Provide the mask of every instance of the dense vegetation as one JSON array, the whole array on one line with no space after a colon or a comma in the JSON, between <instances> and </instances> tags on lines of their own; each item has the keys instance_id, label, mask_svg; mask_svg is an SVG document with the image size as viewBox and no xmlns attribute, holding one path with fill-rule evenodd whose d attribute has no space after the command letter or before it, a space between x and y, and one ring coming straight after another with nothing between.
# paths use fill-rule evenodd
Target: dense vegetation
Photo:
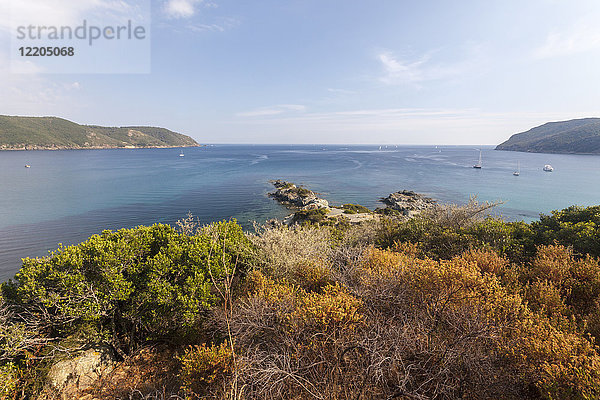
<instances>
[{"instance_id":1,"label":"dense vegetation","mask_svg":"<svg viewBox=\"0 0 600 400\"><path fill-rule=\"evenodd\" d=\"M369 213L372 211L362 205L352 204L348 203L350 204L344 204L338 208L343 209L345 214Z\"/></svg>"},{"instance_id":2,"label":"dense vegetation","mask_svg":"<svg viewBox=\"0 0 600 400\"><path fill-rule=\"evenodd\" d=\"M533 152L548 153L567 153L600 154L600 118L587 118L565 121L547 123L524 132L512 135L509 139L496 147L496 150L503 150Z\"/></svg>"},{"instance_id":3,"label":"dense vegetation","mask_svg":"<svg viewBox=\"0 0 600 400\"><path fill-rule=\"evenodd\" d=\"M305 224L293 227L278 225L258 227L254 234L244 234L234 220L198 227L190 217L179 222L177 229L162 225L101 233L76 246L63 247L44 259L26 259L15 279L3 285L0 321L0 399L35 398L45 384L50 366L87 348L107 345L121 361L113 371L78 394L101 398L165 398L302 399L594 399L600 396L600 353L595 340L600 337L600 207L573 207L544 216L534 223L508 222L481 215L488 206L472 203L464 207L441 206L408 220L384 217L357 225Z\"/></svg>"},{"instance_id":4,"label":"dense vegetation","mask_svg":"<svg viewBox=\"0 0 600 400\"><path fill-rule=\"evenodd\" d=\"M149 127L108 127L80 125L61 118L51 117L34 117L0 116L0 149L45 148L87 148L102 147L113 148L130 146L143 147L186 146L195 146L199 145L191 138L163 128Z\"/></svg>"}]
</instances>

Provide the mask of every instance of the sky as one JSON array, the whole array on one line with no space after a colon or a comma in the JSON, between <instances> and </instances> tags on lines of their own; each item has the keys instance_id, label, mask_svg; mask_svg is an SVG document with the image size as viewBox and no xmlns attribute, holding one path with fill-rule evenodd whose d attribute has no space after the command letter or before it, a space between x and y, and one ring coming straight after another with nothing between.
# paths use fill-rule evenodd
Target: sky
<instances>
[{"instance_id":1,"label":"sky","mask_svg":"<svg viewBox=\"0 0 600 400\"><path fill-rule=\"evenodd\" d=\"M8 64L11 56L10 0L0 0L0 115L59 116L79 123L113 126L147 125L164 127L190 136L202 143L281 143L434 144L439 145L498 144L513 134L550 121L600 116L600 1L594 0L421 0L326 0L151 0L150 66L145 73L47 73L42 69L18 70ZM105 12L116 5L135 0L15 0L42 20L51 11L77 21L93 10ZM40 4L57 3L47 10Z\"/></svg>"}]
</instances>

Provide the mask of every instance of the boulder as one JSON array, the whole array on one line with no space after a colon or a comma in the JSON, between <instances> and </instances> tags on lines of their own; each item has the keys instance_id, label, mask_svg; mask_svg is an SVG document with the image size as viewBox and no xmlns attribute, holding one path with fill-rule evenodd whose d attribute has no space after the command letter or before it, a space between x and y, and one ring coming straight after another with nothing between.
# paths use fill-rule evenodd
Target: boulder
<instances>
[{"instance_id":1,"label":"boulder","mask_svg":"<svg viewBox=\"0 0 600 400\"><path fill-rule=\"evenodd\" d=\"M320 200L314 192L303 187L299 187L292 183L280 180L269 181L275 186L276 190L268 194L272 197L275 198L278 202L295 207L302 208L314 203L316 200Z\"/></svg>"},{"instance_id":2,"label":"boulder","mask_svg":"<svg viewBox=\"0 0 600 400\"><path fill-rule=\"evenodd\" d=\"M380 199L387 207L398 211L408 216L413 216L424 210L432 208L436 206L436 201L433 199L412 191L404 190L392 193L388 196Z\"/></svg>"},{"instance_id":3,"label":"boulder","mask_svg":"<svg viewBox=\"0 0 600 400\"><path fill-rule=\"evenodd\" d=\"M329 208L329 204L327 200L319 198L315 198L308 202L303 208L303 209L308 210L312 210L322 208Z\"/></svg>"},{"instance_id":4,"label":"boulder","mask_svg":"<svg viewBox=\"0 0 600 400\"><path fill-rule=\"evenodd\" d=\"M79 393L89 387L104 374L109 373L117 362L111 349L103 346L99 346L83 352L74 358L61 361L53 365L50 369L47 378L47 383L38 400L70 399L79 397Z\"/></svg>"}]
</instances>

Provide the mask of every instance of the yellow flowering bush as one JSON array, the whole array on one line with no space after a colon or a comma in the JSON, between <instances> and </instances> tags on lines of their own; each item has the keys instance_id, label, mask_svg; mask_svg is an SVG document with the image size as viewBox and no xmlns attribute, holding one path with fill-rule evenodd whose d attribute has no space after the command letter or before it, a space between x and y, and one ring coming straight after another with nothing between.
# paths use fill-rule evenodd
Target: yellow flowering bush
<instances>
[{"instance_id":1,"label":"yellow flowering bush","mask_svg":"<svg viewBox=\"0 0 600 400\"><path fill-rule=\"evenodd\" d=\"M205 344L188 348L185 353L180 359L182 365L181 372L182 387L186 392L197 394L205 393L210 386L220 383L234 371L234 358L235 356L229 343L225 342L219 345L214 345L208 346Z\"/></svg>"}]
</instances>

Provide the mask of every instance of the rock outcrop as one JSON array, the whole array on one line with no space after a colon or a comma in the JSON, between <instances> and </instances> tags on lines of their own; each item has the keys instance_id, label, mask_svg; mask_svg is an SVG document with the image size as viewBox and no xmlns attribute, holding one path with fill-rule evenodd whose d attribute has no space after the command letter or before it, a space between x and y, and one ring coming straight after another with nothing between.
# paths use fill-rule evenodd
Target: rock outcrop
<instances>
[{"instance_id":1,"label":"rock outcrop","mask_svg":"<svg viewBox=\"0 0 600 400\"><path fill-rule=\"evenodd\" d=\"M343 206L330 206L328 201L317 196L313 191L286 181L280 180L272 180L271 183L275 186L276 190L268 194L279 202L295 210L295 212L284 219L283 223L290 225L305 223L315 223L334 224L343 220L352 224L357 224L367 220L373 219L379 217L364 207L355 205L347 204Z\"/></svg>"},{"instance_id":2,"label":"rock outcrop","mask_svg":"<svg viewBox=\"0 0 600 400\"><path fill-rule=\"evenodd\" d=\"M53 365L48 372L47 383L38 400L61 400L65 399L79 398L79 394L96 382L98 378L112 370L116 362L114 355L110 349L105 347L99 347L85 351L74 358L61 361Z\"/></svg>"},{"instance_id":3,"label":"rock outcrop","mask_svg":"<svg viewBox=\"0 0 600 400\"><path fill-rule=\"evenodd\" d=\"M379 200L386 205L386 207L399 212L404 215L409 216L413 216L427 209L434 208L437 204L435 200L415 192L406 190L396 192L392 193L388 196Z\"/></svg>"},{"instance_id":4,"label":"rock outcrop","mask_svg":"<svg viewBox=\"0 0 600 400\"><path fill-rule=\"evenodd\" d=\"M365 221L378 218L382 215L392 215L397 217L408 218L412 217L423 211L438 206L435 200L415 192L406 190L395 192L379 200L387 206L377 209L374 213L366 208L359 205L347 204L340 206L330 206L328 201L319 197L313 191L283 180L273 180L269 182L275 186L276 190L268 195L279 202L295 210L293 214L284 219L284 223L291 225L304 222L321 223L329 223L337 219L342 219L355 224Z\"/></svg>"},{"instance_id":5,"label":"rock outcrop","mask_svg":"<svg viewBox=\"0 0 600 400\"><path fill-rule=\"evenodd\" d=\"M314 210L322 208L328 208L329 204L327 200L318 197L313 191L282 180L272 180L271 183L275 186L276 190L268 194L280 203L305 210Z\"/></svg>"}]
</instances>

